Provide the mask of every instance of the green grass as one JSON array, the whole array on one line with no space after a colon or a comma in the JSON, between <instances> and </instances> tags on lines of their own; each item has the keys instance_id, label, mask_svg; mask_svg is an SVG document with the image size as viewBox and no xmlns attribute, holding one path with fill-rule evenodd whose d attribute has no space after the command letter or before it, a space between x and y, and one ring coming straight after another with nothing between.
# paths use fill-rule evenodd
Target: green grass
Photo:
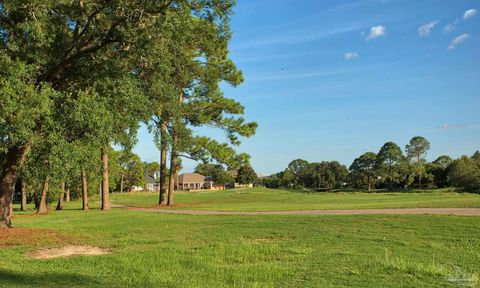
<instances>
[{"instance_id":1,"label":"green grass","mask_svg":"<svg viewBox=\"0 0 480 288\"><path fill-rule=\"evenodd\" d=\"M52 211L46 216L32 216L18 213L14 220L15 227L53 229L70 238L61 243L47 239L0 247L0 287L238 287L478 287L480 271L480 217L469 217L430 215L343 215L226 216L173 215L116 209L107 213L94 209L86 212L78 210L78 202L68 203L65 211ZM27 259L25 253L40 248L67 245L88 244L112 249L113 254L42 260ZM341 196L351 206L357 201L366 206L369 202L359 197L388 197L388 195L301 194L278 191L278 198L290 201L296 196L303 197L296 203L301 207L310 207L307 199L334 199ZM232 207L236 196L234 191L176 195L178 202L200 203L204 209L221 207L219 202L208 203L216 193L222 193L227 207ZM260 192L253 195L243 192L237 197L249 197L244 206L233 206L243 210L255 209L254 196L257 195L260 203L273 198L275 191L251 190ZM144 194L127 194L114 197L116 202L146 204L148 196ZM463 197L474 199L478 195L460 194L447 194L444 203L455 203ZM280 201L267 209L288 207ZM342 200L327 205L338 208ZM428 195L409 195L423 199ZM316 200L315 205L321 205L324 201ZM401 195L389 195L398 200ZM441 197L432 192L432 197ZM457 280L468 279L462 283Z\"/></svg>"},{"instance_id":2,"label":"green grass","mask_svg":"<svg viewBox=\"0 0 480 288\"><path fill-rule=\"evenodd\" d=\"M179 204L176 209L216 210L225 211L256 211L283 210L350 209L395 208L435 208L480 207L480 194L451 192L442 190L420 191L413 193L386 192L376 193L354 192L332 192L305 193L297 191L291 191L259 188L243 190L209 191L203 192L180 192L175 194L175 202ZM112 203L141 207L152 206L158 203L158 195L154 193L128 193L124 194L112 194Z\"/></svg>"}]
</instances>

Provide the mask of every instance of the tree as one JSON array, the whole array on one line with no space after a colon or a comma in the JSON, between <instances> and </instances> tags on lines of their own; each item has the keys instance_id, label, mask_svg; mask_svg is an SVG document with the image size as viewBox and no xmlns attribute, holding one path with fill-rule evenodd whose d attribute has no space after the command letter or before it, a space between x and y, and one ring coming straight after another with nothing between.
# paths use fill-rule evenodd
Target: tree
<instances>
[{"instance_id":1,"label":"tree","mask_svg":"<svg viewBox=\"0 0 480 288\"><path fill-rule=\"evenodd\" d=\"M255 183L257 179L257 175L253 169L250 165L243 165L238 171L236 178L236 182L241 183L239 184L247 185Z\"/></svg>"},{"instance_id":2,"label":"tree","mask_svg":"<svg viewBox=\"0 0 480 288\"><path fill-rule=\"evenodd\" d=\"M216 170L213 176L214 179L217 184L219 184L224 187L228 184L235 182L235 180L233 176L229 173L226 171L218 169L219 170Z\"/></svg>"},{"instance_id":3,"label":"tree","mask_svg":"<svg viewBox=\"0 0 480 288\"><path fill-rule=\"evenodd\" d=\"M448 185L448 178L449 168L451 164L453 161L451 157L445 155L441 155L443 156L440 156L435 160L433 162L426 165L426 170L427 174L429 174L433 175L433 185L440 188L449 186Z\"/></svg>"},{"instance_id":4,"label":"tree","mask_svg":"<svg viewBox=\"0 0 480 288\"><path fill-rule=\"evenodd\" d=\"M428 140L421 136L417 136L412 138L406 146L406 152L408 157L415 160L416 164L416 173L418 176L419 184L419 188L422 189L422 177L425 172L424 161L423 157L425 156L427 152L430 148L430 144Z\"/></svg>"},{"instance_id":5,"label":"tree","mask_svg":"<svg viewBox=\"0 0 480 288\"><path fill-rule=\"evenodd\" d=\"M305 178L306 175L309 168L309 163L306 161L302 159L296 159L289 163L288 168L293 175L293 184L295 187L299 187L303 186Z\"/></svg>"},{"instance_id":6,"label":"tree","mask_svg":"<svg viewBox=\"0 0 480 288\"><path fill-rule=\"evenodd\" d=\"M121 161L125 161L121 164L125 167L124 173L124 177L125 185L130 188L134 186L144 186L145 184L144 164L141 160L139 156L131 152L126 152L127 156Z\"/></svg>"},{"instance_id":7,"label":"tree","mask_svg":"<svg viewBox=\"0 0 480 288\"><path fill-rule=\"evenodd\" d=\"M349 169L350 169L351 173L360 177L366 180L367 186L369 191L371 190L372 182L375 176L375 167L376 159L377 155L372 152L367 152L362 155L358 158L355 159Z\"/></svg>"},{"instance_id":8,"label":"tree","mask_svg":"<svg viewBox=\"0 0 480 288\"><path fill-rule=\"evenodd\" d=\"M214 181L222 186L233 183L235 182L235 178L227 171L225 169L221 164L203 163L198 165L195 169L195 172L201 174L205 176L209 176L213 177Z\"/></svg>"},{"instance_id":9,"label":"tree","mask_svg":"<svg viewBox=\"0 0 480 288\"><path fill-rule=\"evenodd\" d=\"M58 198L58 202L57 205L56 210L63 210L63 201L65 194L65 184L64 180L61 184L61 190L60 194Z\"/></svg>"},{"instance_id":10,"label":"tree","mask_svg":"<svg viewBox=\"0 0 480 288\"><path fill-rule=\"evenodd\" d=\"M281 176L282 172L274 174L273 174L269 176L261 178L260 181L260 185L262 185L268 188L278 188L282 186L281 180Z\"/></svg>"},{"instance_id":11,"label":"tree","mask_svg":"<svg viewBox=\"0 0 480 288\"><path fill-rule=\"evenodd\" d=\"M193 13L181 6L173 13L168 13L161 29L168 32L151 43L156 52L155 57L146 59L142 65L141 75L145 82L146 92L153 108L153 118L156 142L160 149L161 169L159 202L163 204L165 200L166 158L167 148L170 148L170 180L172 175L176 171L175 166L179 157L189 156L191 151L200 149L210 153L209 147L195 147L209 142L195 137L187 126L192 126L196 127L205 125L222 129L226 134L231 143L239 144L238 136L251 136L254 132L257 124L251 123L244 123L244 118L235 116L243 114L243 108L238 102L225 98L219 86L221 82L236 86L243 81L241 74L236 68L228 57L228 43L230 39L229 20L233 1L212 2L208 10L208 17ZM169 200L173 195L173 183L171 179L168 190ZM163 60L159 63L158 58Z\"/></svg>"},{"instance_id":12,"label":"tree","mask_svg":"<svg viewBox=\"0 0 480 288\"><path fill-rule=\"evenodd\" d=\"M347 179L348 175L348 171L347 168L336 161L329 162L324 160L323 162L310 164L310 171L307 177L311 179L308 187L315 189L325 189L330 190L336 188L340 188Z\"/></svg>"},{"instance_id":13,"label":"tree","mask_svg":"<svg viewBox=\"0 0 480 288\"><path fill-rule=\"evenodd\" d=\"M219 170L223 170L223 166L219 164L203 163L201 163L195 167L195 172L202 175L207 176L212 176Z\"/></svg>"},{"instance_id":14,"label":"tree","mask_svg":"<svg viewBox=\"0 0 480 288\"><path fill-rule=\"evenodd\" d=\"M149 163L144 163L145 173L151 173L158 172L160 169L160 164L158 162L154 161Z\"/></svg>"},{"instance_id":15,"label":"tree","mask_svg":"<svg viewBox=\"0 0 480 288\"><path fill-rule=\"evenodd\" d=\"M451 166L452 166L448 174L449 182L454 186L458 187L462 187L466 189L480 189L480 165L473 159L463 155L460 159L454 161Z\"/></svg>"},{"instance_id":16,"label":"tree","mask_svg":"<svg viewBox=\"0 0 480 288\"><path fill-rule=\"evenodd\" d=\"M480 151L476 151L472 156L472 160L473 160L480 165Z\"/></svg>"},{"instance_id":17,"label":"tree","mask_svg":"<svg viewBox=\"0 0 480 288\"><path fill-rule=\"evenodd\" d=\"M385 171L388 178L388 186L389 190L393 190L393 181L396 176L397 169L398 165L402 160L403 156L402 152L398 145L393 142L386 142L381 148L376 158L376 165L377 169L380 169Z\"/></svg>"},{"instance_id":18,"label":"tree","mask_svg":"<svg viewBox=\"0 0 480 288\"><path fill-rule=\"evenodd\" d=\"M97 99L104 100L111 94L98 94L94 83L103 83L105 79L135 78L135 62L138 45L143 45L152 29L164 20L165 12L187 6L192 14L207 15L213 5L212 1L203 1L198 4L180 0L147 2L134 0L106 1L95 0L85 3L81 0L68 3L61 1L46 1L40 5L34 0L19 1L11 0L0 2L0 73L0 95L2 95L2 108L0 112L0 150L6 152L6 160L0 170L0 227L10 227L9 207L11 202L17 176L31 148L33 136L40 134L45 123L57 122L67 135L61 135L71 141L75 141L70 136L81 139L87 137L85 133L75 134L69 133L69 124L82 124L91 116L86 113L75 122L67 121L70 112L68 102L75 103L82 94L98 95ZM110 101L98 101L97 106L119 111L122 106L104 104ZM102 120L101 127L107 127ZM101 130L96 136L102 136ZM101 81L92 82L96 78Z\"/></svg>"},{"instance_id":19,"label":"tree","mask_svg":"<svg viewBox=\"0 0 480 288\"><path fill-rule=\"evenodd\" d=\"M27 211L27 191L26 184L23 178L21 180L21 205L20 210L23 211Z\"/></svg>"},{"instance_id":20,"label":"tree","mask_svg":"<svg viewBox=\"0 0 480 288\"><path fill-rule=\"evenodd\" d=\"M432 163L436 165L437 165L443 169L445 169L452 164L453 161L452 158L446 155L441 155L443 156L439 156L436 160L435 159Z\"/></svg>"}]
</instances>

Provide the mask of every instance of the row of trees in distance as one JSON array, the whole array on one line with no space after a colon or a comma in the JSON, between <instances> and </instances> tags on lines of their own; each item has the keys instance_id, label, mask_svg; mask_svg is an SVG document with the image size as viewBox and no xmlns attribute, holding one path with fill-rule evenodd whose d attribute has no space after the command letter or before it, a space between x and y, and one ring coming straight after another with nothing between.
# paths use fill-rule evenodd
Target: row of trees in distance
<instances>
[{"instance_id":1,"label":"row of trees in distance","mask_svg":"<svg viewBox=\"0 0 480 288\"><path fill-rule=\"evenodd\" d=\"M480 189L480 152L475 152L471 157L463 156L455 160L448 156L444 155L431 162L426 162L425 157L430 147L429 141L423 137L418 136L411 139L405 148L405 154L395 142L386 142L377 153L367 152L355 159L349 168L336 161L315 163L309 163L305 160L299 159L292 161L284 171L261 179L260 184L272 188L305 188L318 191L344 188L345 187L362 188L370 190L374 188L387 188L391 191L395 188L440 188L450 186L463 188L471 190Z\"/></svg>"}]
</instances>

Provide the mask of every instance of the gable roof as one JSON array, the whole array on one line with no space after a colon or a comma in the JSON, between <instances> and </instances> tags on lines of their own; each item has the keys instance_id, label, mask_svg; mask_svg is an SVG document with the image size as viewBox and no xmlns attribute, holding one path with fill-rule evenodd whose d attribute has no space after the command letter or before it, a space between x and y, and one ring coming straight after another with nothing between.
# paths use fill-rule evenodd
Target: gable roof
<instances>
[{"instance_id":1,"label":"gable roof","mask_svg":"<svg viewBox=\"0 0 480 288\"><path fill-rule=\"evenodd\" d=\"M181 183L194 183L205 182L205 179L206 177L200 174L196 173L184 173L178 176L178 182Z\"/></svg>"},{"instance_id":2,"label":"gable roof","mask_svg":"<svg viewBox=\"0 0 480 288\"><path fill-rule=\"evenodd\" d=\"M152 176L154 175L147 174L145 176L145 182L148 183L156 183L159 181L155 180L156 179Z\"/></svg>"}]
</instances>

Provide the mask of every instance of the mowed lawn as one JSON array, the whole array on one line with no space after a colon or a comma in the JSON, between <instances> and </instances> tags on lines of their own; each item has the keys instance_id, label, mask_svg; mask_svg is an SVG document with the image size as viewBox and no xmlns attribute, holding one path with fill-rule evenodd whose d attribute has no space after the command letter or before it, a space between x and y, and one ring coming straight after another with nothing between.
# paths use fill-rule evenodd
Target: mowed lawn
<instances>
[{"instance_id":1,"label":"mowed lawn","mask_svg":"<svg viewBox=\"0 0 480 288\"><path fill-rule=\"evenodd\" d=\"M179 192L175 194L176 209L214 210L225 211L258 211L336 209L362 209L385 208L441 208L480 207L480 194L451 192L443 190L430 190L405 193L393 192L368 193L362 192L325 192L309 193L276 189L257 188L242 190L211 191L199 192ZM112 194L112 203L140 207L148 207L158 204L158 193L138 193Z\"/></svg>"},{"instance_id":2,"label":"mowed lawn","mask_svg":"<svg viewBox=\"0 0 480 288\"><path fill-rule=\"evenodd\" d=\"M396 287L477 287L480 283L480 217L468 216L414 215L315 215L233 216L174 215L118 209L108 212L92 209L86 212L78 210L78 201L67 205L64 211L52 211L46 216L32 216L30 212L17 214L14 220L16 231L0 234L0 287ZM47 247L60 247L67 245L91 245L109 249L113 253L99 256L82 256L44 260L29 259L25 253ZM255 194L251 189L253 195L243 192L238 197L248 196L249 201L244 202L247 207L234 206L243 210L261 209L254 204L254 194L259 196L259 202L265 203L262 197L276 198L268 193L279 193L278 199L286 199L282 191L266 191ZM234 191L177 195L178 202L199 203L199 196L225 192L226 207L233 207ZM127 194L114 197L115 202L146 203L147 194ZM406 199L396 195L351 194L347 205L352 205L360 196L371 197ZM477 202L476 195L452 194L448 208L465 197ZM293 194L314 199L336 199L333 194ZM209 203L204 199L201 207L221 208L219 202ZM280 201L266 210L289 206ZM310 207L304 197L297 207ZM359 200L362 207L368 208L368 200ZM428 196L408 194L422 199ZM321 205L322 201L316 200L316 205Z\"/></svg>"}]
</instances>

